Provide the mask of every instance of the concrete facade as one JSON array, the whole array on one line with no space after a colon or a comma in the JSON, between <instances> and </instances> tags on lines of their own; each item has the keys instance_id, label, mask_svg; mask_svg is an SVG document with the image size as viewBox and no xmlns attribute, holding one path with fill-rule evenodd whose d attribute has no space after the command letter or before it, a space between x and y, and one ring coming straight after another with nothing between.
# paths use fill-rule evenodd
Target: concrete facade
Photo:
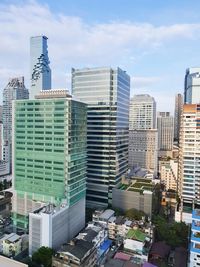
<instances>
[{"instance_id":1,"label":"concrete facade","mask_svg":"<svg viewBox=\"0 0 200 267\"><path fill-rule=\"evenodd\" d=\"M56 250L64 243L68 242L71 239L82 229L84 228L85 224L85 199L83 198L82 200L70 207L64 206L59 207L55 207L51 205L49 205L34 212L29 214L29 255L32 255L39 247L43 246L47 246L52 248Z\"/></svg>"},{"instance_id":2,"label":"concrete facade","mask_svg":"<svg viewBox=\"0 0 200 267\"><path fill-rule=\"evenodd\" d=\"M139 192L130 191L122 190L115 188L113 188L112 205L114 208L118 208L124 211L135 208L134 209L142 211L151 217L152 213L153 193L149 191L143 191L143 195Z\"/></svg>"},{"instance_id":3,"label":"concrete facade","mask_svg":"<svg viewBox=\"0 0 200 267\"><path fill-rule=\"evenodd\" d=\"M174 130L174 119L171 115L170 117L170 112L159 112L157 118L158 137L158 150L163 151L171 151L173 148Z\"/></svg>"},{"instance_id":4,"label":"concrete facade","mask_svg":"<svg viewBox=\"0 0 200 267\"><path fill-rule=\"evenodd\" d=\"M136 166L150 170L154 172L157 172L157 168L158 148L158 135L157 130L153 129L149 130L129 130L129 167L132 168Z\"/></svg>"},{"instance_id":5,"label":"concrete facade","mask_svg":"<svg viewBox=\"0 0 200 267\"><path fill-rule=\"evenodd\" d=\"M165 184L166 190L172 189L176 191L177 190L178 178L178 160L173 160L174 159L170 160L160 160L159 163L159 169L160 177L161 181Z\"/></svg>"}]
</instances>

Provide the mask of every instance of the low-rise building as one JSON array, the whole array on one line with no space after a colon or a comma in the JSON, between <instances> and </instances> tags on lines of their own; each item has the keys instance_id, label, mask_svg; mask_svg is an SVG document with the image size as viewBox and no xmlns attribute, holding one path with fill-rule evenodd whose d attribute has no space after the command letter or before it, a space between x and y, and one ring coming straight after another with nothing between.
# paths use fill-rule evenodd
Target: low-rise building
<instances>
[{"instance_id":1,"label":"low-rise building","mask_svg":"<svg viewBox=\"0 0 200 267\"><path fill-rule=\"evenodd\" d=\"M93 213L92 217L92 221L98 223L99 223L103 225L107 225L109 219L113 216L115 212L114 211L110 209L105 209L107 210L97 210Z\"/></svg>"},{"instance_id":2,"label":"low-rise building","mask_svg":"<svg viewBox=\"0 0 200 267\"><path fill-rule=\"evenodd\" d=\"M13 257L19 254L22 250L22 238L18 235L14 233L10 233L12 234L7 235L5 239L2 242L3 250L3 254L10 257L11 256Z\"/></svg>"},{"instance_id":3,"label":"low-rise building","mask_svg":"<svg viewBox=\"0 0 200 267\"><path fill-rule=\"evenodd\" d=\"M170 252L171 249L169 245L168 245L163 241L158 241L160 242L156 242L152 244L149 254L149 261L154 264L159 259L168 261L167 260L169 256Z\"/></svg>"},{"instance_id":4,"label":"low-rise building","mask_svg":"<svg viewBox=\"0 0 200 267\"><path fill-rule=\"evenodd\" d=\"M84 267L91 266L91 267L95 266L97 259L97 250L92 242L87 241L83 240L76 240L76 239L72 241L71 240L70 244L63 245L59 251L53 256L52 261L52 267L66 267L70 266L71 267L75 267L79 266Z\"/></svg>"},{"instance_id":5,"label":"low-rise building","mask_svg":"<svg viewBox=\"0 0 200 267\"><path fill-rule=\"evenodd\" d=\"M108 234L107 229L99 224L93 223L89 223L89 225L82 231L68 244L63 245L57 252L54 256L52 266L55 267L64 267L68 266L73 267L78 266L85 267L89 266L92 267L96 265L104 256L108 251L110 247L112 242L108 238Z\"/></svg>"},{"instance_id":6,"label":"low-rise building","mask_svg":"<svg viewBox=\"0 0 200 267\"><path fill-rule=\"evenodd\" d=\"M122 183L117 187L112 189L112 205L114 208L118 208L124 211L131 209L135 209L139 211L143 211L146 214L151 217L152 215L154 196L154 191L155 185L150 181L152 180L142 179L136 179L131 182L127 185L128 184L122 184Z\"/></svg>"},{"instance_id":7,"label":"low-rise building","mask_svg":"<svg viewBox=\"0 0 200 267\"><path fill-rule=\"evenodd\" d=\"M152 243L152 239L144 232L137 228L135 229L130 229L128 232L126 237L124 241L124 250L129 252L133 253L135 258L137 258L138 262L138 263L143 264L143 263L148 261L148 256L150 248Z\"/></svg>"},{"instance_id":8,"label":"low-rise building","mask_svg":"<svg viewBox=\"0 0 200 267\"><path fill-rule=\"evenodd\" d=\"M79 226L77 221L73 222L74 218L71 214L71 211L67 205L63 203L62 205L58 206L52 205L54 204L49 204L29 214L29 255L31 255L42 246L46 246L54 249L58 249L63 243L67 242L75 236L79 232L78 229L83 223L81 220Z\"/></svg>"},{"instance_id":9,"label":"low-rise building","mask_svg":"<svg viewBox=\"0 0 200 267\"><path fill-rule=\"evenodd\" d=\"M133 222L132 221L127 219L122 216L119 216L117 217L114 216L110 218L108 222L108 234L110 239L114 240L120 237L124 238L128 231L128 230L132 228L133 224Z\"/></svg>"}]
</instances>

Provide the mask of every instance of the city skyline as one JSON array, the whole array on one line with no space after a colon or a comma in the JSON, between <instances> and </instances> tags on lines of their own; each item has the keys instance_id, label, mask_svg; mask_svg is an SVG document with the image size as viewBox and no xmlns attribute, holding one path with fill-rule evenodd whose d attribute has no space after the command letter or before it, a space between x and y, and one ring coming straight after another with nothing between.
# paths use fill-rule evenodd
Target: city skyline
<instances>
[{"instance_id":1,"label":"city skyline","mask_svg":"<svg viewBox=\"0 0 200 267\"><path fill-rule=\"evenodd\" d=\"M174 98L176 93L184 93L184 77L186 68L198 66L200 61L198 54L198 41L200 37L200 25L198 21L198 1L195 1L195 5L191 5L185 1L181 1L181 8L177 2L170 1L166 3L155 3L146 0L130 2L132 1L118 1L114 6L112 0L104 5L94 2L84 1L84 5L79 1L71 3L62 0L57 3L53 1L18 1L2 0L0 6L0 27L3 38L0 47L1 64L0 71L0 103L2 103L2 91L10 77L25 76L25 81L28 89L30 89L29 54L29 37L44 33L49 39L49 52L53 77L53 88L66 88L71 89L71 68L95 67L110 66L114 68L118 66L127 71L131 78L131 95L148 93L153 96L158 104L158 111L173 111L174 105Z\"/></svg>"}]
</instances>

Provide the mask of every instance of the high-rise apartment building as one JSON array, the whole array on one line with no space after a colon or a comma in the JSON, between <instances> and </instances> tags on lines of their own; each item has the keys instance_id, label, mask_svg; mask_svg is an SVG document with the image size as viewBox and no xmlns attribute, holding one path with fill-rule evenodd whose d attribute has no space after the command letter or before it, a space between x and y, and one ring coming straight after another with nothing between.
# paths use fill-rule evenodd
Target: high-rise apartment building
<instances>
[{"instance_id":1,"label":"high-rise apartment building","mask_svg":"<svg viewBox=\"0 0 200 267\"><path fill-rule=\"evenodd\" d=\"M161 182L165 185L165 189L168 190L173 190L177 191L178 179L178 160L176 159L169 159L171 160L165 159L161 159L163 160L159 160L159 168L160 178Z\"/></svg>"},{"instance_id":2,"label":"high-rise apartment building","mask_svg":"<svg viewBox=\"0 0 200 267\"><path fill-rule=\"evenodd\" d=\"M180 137L180 142L179 165L179 195L181 199L180 215L182 220L186 221L191 223L191 214L193 208L198 208L200 204L200 125L199 121L200 115L200 105L196 104L188 104L183 106L183 111L181 124Z\"/></svg>"},{"instance_id":3,"label":"high-rise apartment building","mask_svg":"<svg viewBox=\"0 0 200 267\"><path fill-rule=\"evenodd\" d=\"M190 254L188 267L198 267L200 264L200 211L199 209L195 209L192 213L192 219L191 232L190 241L189 252Z\"/></svg>"},{"instance_id":4,"label":"high-rise apartment building","mask_svg":"<svg viewBox=\"0 0 200 267\"><path fill-rule=\"evenodd\" d=\"M159 112L157 118L158 137L158 150L161 151L171 151L173 148L174 130L174 119L171 115L170 117L170 112Z\"/></svg>"},{"instance_id":5,"label":"high-rise apartment building","mask_svg":"<svg viewBox=\"0 0 200 267\"><path fill-rule=\"evenodd\" d=\"M177 94L175 97L175 103L174 120L174 140L179 142L180 122L181 124L181 115L183 104L183 98L182 94Z\"/></svg>"},{"instance_id":6,"label":"high-rise apartment building","mask_svg":"<svg viewBox=\"0 0 200 267\"><path fill-rule=\"evenodd\" d=\"M18 78L14 78L10 79L6 87L4 88L3 93L3 134L4 144L3 159L4 161L8 161L10 166L11 166L12 160L12 106L13 100L24 99L28 99L29 95L28 91L25 86L24 81L24 77L16 77Z\"/></svg>"},{"instance_id":7,"label":"high-rise apartment building","mask_svg":"<svg viewBox=\"0 0 200 267\"><path fill-rule=\"evenodd\" d=\"M158 133L156 129L152 129L148 130L129 130L129 167L131 168L139 166L140 167L152 171L156 173L157 172L158 152Z\"/></svg>"},{"instance_id":8,"label":"high-rise apartment building","mask_svg":"<svg viewBox=\"0 0 200 267\"><path fill-rule=\"evenodd\" d=\"M155 129L156 127L156 103L154 99L154 98L147 94L143 94L141 95L134 95L130 102L129 124L129 129L132 130L136 130Z\"/></svg>"},{"instance_id":9,"label":"high-rise apartment building","mask_svg":"<svg viewBox=\"0 0 200 267\"><path fill-rule=\"evenodd\" d=\"M184 94L184 103L187 104L196 104L200 103L200 68L188 68L186 71L185 79Z\"/></svg>"},{"instance_id":10,"label":"high-rise apartment building","mask_svg":"<svg viewBox=\"0 0 200 267\"><path fill-rule=\"evenodd\" d=\"M87 204L94 206L105 206L110 202L111 204L112 192L112 188L116 186L120 181L123 174L127 172L128 168L128 131L129 109L130 87L130 77L124 71L119 68L115 69L107 68L86 68L84 69L72 69L72 93L75 97L88 104L87 121L87 192Z\"/></svg>"},{"instance_id":11,"label":"high-rise apartment building","mask_svg":"<svg viewBox=\"0 0 200 267\"><path fill-rule=\"evenodd\" d=\"M27 229L28 225L28 214L34 211L47 203L57 205L64 205L68 207L70 216L68 224L73 234L75 229L84 227L85 219L85 202L86 180L86 104L73 100L66 90L46 90L37 95L35 100L20 100L14 102L13 111L14 116L13 119L13 166L14 189L12 209L13 215L13 223L17 228ZM76 218L73 223L70 218Z\"/></svg>"},{"instance_id":12,"label":"high-rise apartment building","mask_svg":"<svg viewBox=\"0 0 200 267\"><path fill-rule=\"evenodd\" d=\"M49 66L48 50L47 43L47 39L49 39L45 36L34 36L36 37L31 37L30 42L30 64L31 78L30 99L34 99L35 95L36 95L42 90L47 90L51 89L51 70Z\"/></svg>"}]
</instances>

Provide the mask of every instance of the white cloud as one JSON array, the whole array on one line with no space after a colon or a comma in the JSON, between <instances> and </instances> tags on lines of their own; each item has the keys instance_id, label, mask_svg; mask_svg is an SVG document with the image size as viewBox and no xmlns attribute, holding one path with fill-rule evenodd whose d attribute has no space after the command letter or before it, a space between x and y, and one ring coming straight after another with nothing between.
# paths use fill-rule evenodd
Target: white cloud
<instances>
[{"instance_id":1,"label":"white cloud","mask_svg":"<svg viewBox=\"0 0 200 267\"><path fill-rule=\"evenodd\" d=\"M161 80L161 77L155 77L139 76L135 76L131 78L131 87L134 88L138 89L142 88L143 89L148 88L155 84Z\"/></svg>"},{"instance_id":2,"label":"white cloud","mask_svg":"<svg viewBox=\"0 0 200 267\"><path fill-rule=\"evenodd\" d=\"M54 80L54 87L64 87L67 83L67 72L69 73L71 66L79 67L90 66L99 66L103 65L114 66L121 65L129 71L129 67L135 65L139 56L154 50L159 49L159 47L175 40L186 39L195 39L200 38L200 24L179 24L168 26L156 26L146 23L134 23L129 21L101 23L97 24L88 24L78 17L74 17L61 14L56 14L51 11L47 5L42 5L35 1L25 1L22 5L0 5L0 34L1 38L0 47L0 89L5 86L10 75L25 75L26 79L26 83L29 87L29 37L35 35L44 34L49 37L49 54ZM139 88L151 85L157 81L158 77L136 77L133 81L133 85Z\"/></svg>"}]
</instances>

